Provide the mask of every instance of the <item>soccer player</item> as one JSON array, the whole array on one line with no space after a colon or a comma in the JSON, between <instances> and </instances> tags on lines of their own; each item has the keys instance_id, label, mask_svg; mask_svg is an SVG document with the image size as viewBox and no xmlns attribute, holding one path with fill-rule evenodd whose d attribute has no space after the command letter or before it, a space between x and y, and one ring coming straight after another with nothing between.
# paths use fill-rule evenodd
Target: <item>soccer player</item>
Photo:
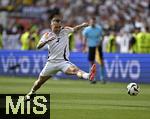
<instances>
[{"instance_id":1,"label":"soccer player","mask_svg":"<svg viewBox=\"0 0 150 119\"><path fill-rule=\"evenodd\" d=\"M65 74L76 75L80 78L92 80L94 79L96 71L96 67L94 63L89 73L87 73L79 69L79 68L69 61L69 42L68 35L70 32L74 32L79 30L89 25L87 23L83 23L72 28L70 27L63 27L62 25L61 16L58 14L53 14L51 17L51 32L48 32L43 35L38 44L37 47L39 49L41 48L47 44L49 53L48 56L48 60L45 66L39 75L39 77L37 81L35 81L35 82L29 93L26 95L24 100L26 101L30 100L37 90L50 78L59 71L61 71L65 73Z\"/></svg>"},{"instance_id":2,"label":"soccer player","mask_svg":"<svg viewBox=\"0 0 150 119\"><path fill-rule=\"evenodd\" d=\"M88 49L88 58L90 65L90 67L93 66L94 62L95 64L95 60L96 48L98 48L100 60L101 62L100 67L101 65L100 70L100 80L104 82L103 83L105 82L104 77L104 65L103 60L102 45L101 38L102 40L102 29L100 25L96 24L96 18L94 17L92 17L89 22L90 22L90 26L86 27L83 31L82 33L84 37L84 46L85 48L87 43ZM94 80L90 83L96 83L96 80Z\"/></svg>"}]
</instances>

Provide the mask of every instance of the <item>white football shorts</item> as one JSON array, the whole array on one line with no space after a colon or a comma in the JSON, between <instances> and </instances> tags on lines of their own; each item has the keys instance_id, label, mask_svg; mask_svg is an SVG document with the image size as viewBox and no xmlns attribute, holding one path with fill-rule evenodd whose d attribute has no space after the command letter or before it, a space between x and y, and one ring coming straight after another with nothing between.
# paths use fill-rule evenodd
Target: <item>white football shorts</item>
<instances>
[{"instance_id":1,"label":"white football shorts","mask_svg":"<svg viewBox=\"0 0 150 119\"><path fill-rule=\"evenodd\" d=\"M70 66L76 66L74 64L69 61L64 61L55 63L53 62L47 61L47 62L44 67L40 74L40 76L52 76L58 72L59 71L61 71L65 73Z\"/></svg>"}]
</instances>

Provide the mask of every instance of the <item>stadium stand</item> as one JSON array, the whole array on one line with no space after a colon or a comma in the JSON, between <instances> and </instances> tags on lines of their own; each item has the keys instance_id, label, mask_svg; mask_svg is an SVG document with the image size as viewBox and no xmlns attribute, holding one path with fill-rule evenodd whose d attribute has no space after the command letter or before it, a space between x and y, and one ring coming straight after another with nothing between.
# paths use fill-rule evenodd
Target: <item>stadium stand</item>
<instances>
[{"instance_id":1,"label":"stadium stand","mask_svg":"<svg viewBox=\"0 0 150 119\"><path fill-rule=\"evenodd\" d=\"M30 47L27 48L27 50L34 50L37 42L37 38L39 38L44 32L49 30L49 16L51 12L58 11L62 12L64 16L63 21L66 25L73 26L87 20L93 14L97 16L97 21L103 28L105 30L104 35L105 36L103 46L106 47L109 45L109 41L112 35L112 31L116 33L115 43L120 47L116 52L126 53L133 52L132 47L129 49L130 42L133 32L135 28L139 28L140 30L139 34L143 34L140 36L137 33L135 39L138 39L136 43L136 47L141 47L141 41L139 37L142 37L144 40L142 47L146 50L137 50L133 53L150 53L150 42L149 35L150 19L149 15L150 5L149 0L128 0L124 1L120 0L106 0L108 1L103 0L99 1L100 0L60 0L62 1L54 0L21 0L23 1L17 0L9 0L5 1L1 0L0 3L0 23L2 27L0 36L1 42L0 49L22 49L21 37L24 32L30 32L30 35L28 36ZM74 34L75 40L74 47L73 51L82 51L82 41L79 33ZM104 52L107 52L108 49L104 48L103 49ZM36 30L32 29L36 26ZM146 26L148 28L146 31Z\"/></svg>"}]
</instances>

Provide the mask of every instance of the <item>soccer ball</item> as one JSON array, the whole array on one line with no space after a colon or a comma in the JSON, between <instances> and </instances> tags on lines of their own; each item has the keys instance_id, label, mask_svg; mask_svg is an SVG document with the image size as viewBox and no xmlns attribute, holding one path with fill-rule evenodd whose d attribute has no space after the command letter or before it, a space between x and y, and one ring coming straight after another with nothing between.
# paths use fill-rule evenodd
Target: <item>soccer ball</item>
<instances>
[{"instance_id":1,"label":"soccer ball","mask_svg":"<svg viewBox=\"0 0 150 119\"><path fill-rule=\"evenodd\" d=\"M129 95L134 96L138 95L138 94L140 90L139 85L135 83L129 83L127 86L127 91Z\"/></svg>"}]
</instances>

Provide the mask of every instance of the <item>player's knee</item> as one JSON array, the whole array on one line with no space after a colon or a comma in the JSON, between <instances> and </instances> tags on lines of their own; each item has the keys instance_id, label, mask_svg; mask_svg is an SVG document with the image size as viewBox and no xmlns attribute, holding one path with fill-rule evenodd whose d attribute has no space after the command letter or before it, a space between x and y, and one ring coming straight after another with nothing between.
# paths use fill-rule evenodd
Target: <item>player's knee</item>
<instances>
[{"instance_id":1,"label":"player's knee","mask_svg":"<svg viewBox=\"0 0 150 119\"><path fill-rule=\"evenodd\" d=\"M76 74L79 70L77 67L73 66L71 67L69 67L66 71L65 73L68 74Z\"/></svg>"}]
</instances>

